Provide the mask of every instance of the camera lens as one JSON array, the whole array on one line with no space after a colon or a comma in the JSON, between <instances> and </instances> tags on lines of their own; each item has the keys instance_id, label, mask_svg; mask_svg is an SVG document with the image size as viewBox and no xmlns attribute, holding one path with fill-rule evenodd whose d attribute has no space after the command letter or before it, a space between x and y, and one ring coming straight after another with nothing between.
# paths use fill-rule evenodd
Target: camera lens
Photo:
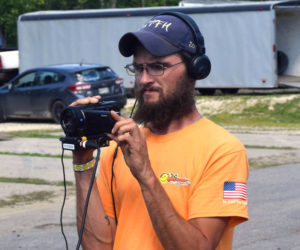
<instances>
[{"instance_id":1,"label":"camera lens","mask_svg":"<svg viewBox=\"0 0 300 250\"><path fill-rule=\"evenodd\" d=\"M61 117L61 125L64 131L67 136L73 136L76 132L77 129L81 127L84 122L84 118L82 115L82 111L80 110L73 109L70 107L69 107L62 112Z\"/></svg>"},{"instance_id":2,"label":"camera lens","mask_svg":"<svg viewBox=\"0 0 300 250\"><path fill-rule=\"evenodd\" d=\"M116 121L111 117L110 111L108 109L110 103L100 102L102 103L97 104L73 106L67 107L61 114L61 125L67 137L80 137L84 136L90 139L102 138L106 137L106 133L110 133Z\"/></svg>"}]
</instances>

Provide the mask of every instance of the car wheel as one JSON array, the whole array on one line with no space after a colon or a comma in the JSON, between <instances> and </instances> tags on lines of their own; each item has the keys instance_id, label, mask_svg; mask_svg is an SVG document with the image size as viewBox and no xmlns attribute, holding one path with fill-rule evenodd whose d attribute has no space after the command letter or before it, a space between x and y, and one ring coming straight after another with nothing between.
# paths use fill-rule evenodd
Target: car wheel
<instances>
[{"instance_id":1,"label":"car wheel","mask_svg":"<svg viewBox=\"0 0 300 250\"><path fill-rule=\"evenodd\" d=\"M61 101L57 101L55 102L54 102L51 109L52 117L55 123L60 123L60 116L62 112L65 108L67 106Z\"/></svg>"},{"instance_id":2,"label":"car wheel","mask_svg":"<svg viewBox=\"0 0 300 250\"><path fill-rule=\"evenodd\" d=\"M206 95L211 96L215 94L216 90L216 89L209 88L205 89L203 88L199 88L201 89L198 89L201 94L202 95Z\"/></svg>"},{"instance_id":3,"label":"car wheel","mask_svg":"<svg viewBox=\"0 0 300 250\"><path fill-rule=\"evenodd\" d=\"M239 89L235 88L224 88L226 89L221 89L221 92L226 95L229 94L237 94L237 93Z\"/></svg>"}]
</instances>

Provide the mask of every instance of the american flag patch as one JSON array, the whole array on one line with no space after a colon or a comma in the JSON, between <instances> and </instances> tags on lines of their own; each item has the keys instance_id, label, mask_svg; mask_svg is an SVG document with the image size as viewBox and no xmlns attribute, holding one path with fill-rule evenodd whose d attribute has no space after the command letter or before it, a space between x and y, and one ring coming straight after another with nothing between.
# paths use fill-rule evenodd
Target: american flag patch
<instances>
[{"instance_id":1,"label":"american flag patch","mask_svg":"<svg viewBox=\"0 0 300 250\"><path fill-rule=\"evenodd\" d=\"M226 199L238 199L247 200L247 194L246 187L246 183L238 182L224 182L223 198Z\"/></svg>"}]
</instances>

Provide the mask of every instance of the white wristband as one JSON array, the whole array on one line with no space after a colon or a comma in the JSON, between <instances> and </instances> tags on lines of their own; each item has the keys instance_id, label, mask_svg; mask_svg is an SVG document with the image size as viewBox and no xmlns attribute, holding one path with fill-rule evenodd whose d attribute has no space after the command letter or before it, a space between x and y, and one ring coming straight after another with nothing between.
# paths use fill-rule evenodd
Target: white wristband
<instances>
[{"instance_id":1,"label":"white wristband","mask_svg":"<svg viewBox=\"0 0 300 250\"><path fill-rule=\"evenodd\" d=\"M80 172L88 170L94 167L95 163L95 159L91 160L91 161L84 164L79 165L75 164L73 164L73 170L76 172Z\"/></svg>"}]
</instances>

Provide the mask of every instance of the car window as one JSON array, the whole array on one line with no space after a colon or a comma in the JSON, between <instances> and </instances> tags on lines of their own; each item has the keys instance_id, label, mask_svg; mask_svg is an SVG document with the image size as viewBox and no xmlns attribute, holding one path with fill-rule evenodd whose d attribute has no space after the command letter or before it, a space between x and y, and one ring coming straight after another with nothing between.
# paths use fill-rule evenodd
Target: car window
<instances>
[{"instance_id":1,"label":"car window","mask_svg":"<svg viewBox=\"0 0 300 250\"><path fill-rule=\"evenodd\" d=\"M36 72L32 72L28 73L24 75L19 78L16 79L13 83L14 87L16 88L20 88L33 86L36 75Z\"/></svg>"},{"instance_id":2,"label":"car window","mask_svg":"<svg viewBox=\"0 0 300 250\"><path fill-rule=\"evenodd\" d=\"M83 82L91 82L103 80L107 79L111 79L116 77L116 74L109 68L93 68L95 69L90 69L81 71L76 73L77 79L78 81Z\"/></svg>"},{"instance_id":3,"label":"car window","mask_svg":"<svg viewBox=\"0 0 300 250\"><path fill-rule=\"evenodd\" d=\"M40 71L39 73L39 77L37 81L36 80L36 85L45 85L59 82L64 81L65 76L56 72L46 71Z\"/></svg>"}]
</instances>

